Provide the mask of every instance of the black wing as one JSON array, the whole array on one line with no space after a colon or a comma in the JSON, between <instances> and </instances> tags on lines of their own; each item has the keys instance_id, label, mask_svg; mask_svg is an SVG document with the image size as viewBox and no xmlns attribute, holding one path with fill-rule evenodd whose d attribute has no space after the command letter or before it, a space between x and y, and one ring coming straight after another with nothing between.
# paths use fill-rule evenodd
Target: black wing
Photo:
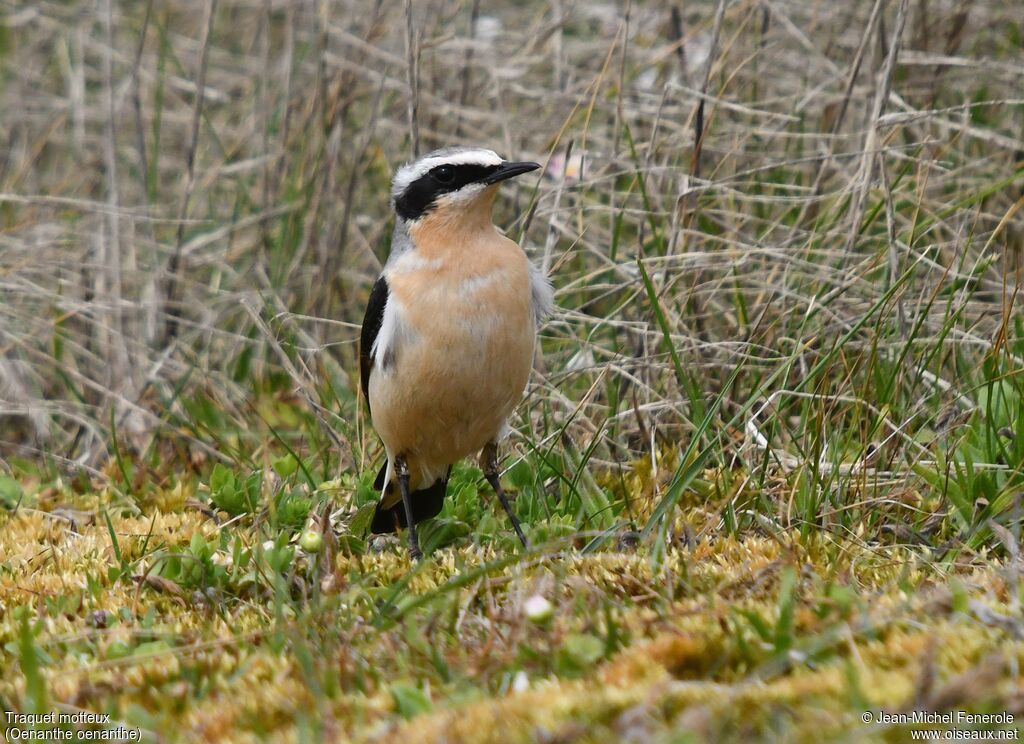
<instances>
[{"instance_id":1,"label":"black wing","mask_svg":"<svg viewBox=\"0 0 1024 744\"><path fill-rule=\"evenodd\" d=\"M382 325L384 312L389 293L388 285L383 274L373 286L366 309L361 330L359 354L360 360L360 377L362 390L369 410L370 406L368 387L370 374L373 366L372 350Z\"/></svg>"}]
</instances>

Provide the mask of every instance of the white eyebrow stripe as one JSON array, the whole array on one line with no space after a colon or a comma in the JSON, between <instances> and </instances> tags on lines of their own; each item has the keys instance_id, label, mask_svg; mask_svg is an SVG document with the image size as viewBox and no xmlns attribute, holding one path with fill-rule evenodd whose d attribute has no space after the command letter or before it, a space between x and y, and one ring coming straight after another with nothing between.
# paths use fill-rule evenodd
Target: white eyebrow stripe
<instances>
[{"instance_id":1,"label":"white eyebrow stripe","mask_svg":"<svg viewBox=\"0 0 1024 744\"><path fill-rule=\"evenodd\" d=\"M392 192L396 196L401 195L409 185L436 167L447 164L454 165L467 165L496 166L504 162L502 158L492 150L482 149L471 149L444 155L428 157L416 162L402 167L397 173L394 179Z\"/></svg>"}]
</instances>

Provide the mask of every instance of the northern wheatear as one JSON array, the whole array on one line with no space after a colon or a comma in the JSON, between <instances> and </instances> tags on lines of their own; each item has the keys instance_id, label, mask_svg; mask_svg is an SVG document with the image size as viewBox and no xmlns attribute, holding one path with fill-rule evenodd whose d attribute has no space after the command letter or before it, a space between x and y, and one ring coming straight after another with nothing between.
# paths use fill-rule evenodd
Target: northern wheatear
<instances>
[{"instance_id":1,"label":"northern wheatear","mask_svg":"<svg viewBox=\"0 0 1024 744\"><path fill-rule=\"evenodd\" d=\"M492 150L460 147L438 150L398 169L390 192L396 217L390 256L370 295L360 337L360 378L374 427L382 440L388 457L374 484L382 492L370 531L384 534L406 526L412 557L421 557L414 525L441 511L452 464L479 452L482 469L524 546L527 542L499 482L497 444L507 431L507 420L523 396L532 366L538 324L552 304L551 287L517 244L497 230L490 215L500 181L538 169L538 163L505 161Z\"/></svg>"}]
</instances>

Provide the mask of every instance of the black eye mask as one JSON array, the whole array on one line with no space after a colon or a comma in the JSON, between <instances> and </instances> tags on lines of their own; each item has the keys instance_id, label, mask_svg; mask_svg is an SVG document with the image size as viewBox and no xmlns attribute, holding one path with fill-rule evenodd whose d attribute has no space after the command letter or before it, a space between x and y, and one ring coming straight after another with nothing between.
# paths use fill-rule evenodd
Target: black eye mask
<instances>
[{"instance_id":1,"label":"black eye mask","mask_svg":"<svg viewBox=\"0 0 1024 744\"><path fill-rule=\"evenodd\" d=\"M410 184L395 201L395 211L401 217L407 220L416 220L433 207L438 197L444 194L454 192L472 183L486 183L488 177L497 171L501 166L487 166L476 164L443 164L434 168Z\"/></svg>"}]
</instances>

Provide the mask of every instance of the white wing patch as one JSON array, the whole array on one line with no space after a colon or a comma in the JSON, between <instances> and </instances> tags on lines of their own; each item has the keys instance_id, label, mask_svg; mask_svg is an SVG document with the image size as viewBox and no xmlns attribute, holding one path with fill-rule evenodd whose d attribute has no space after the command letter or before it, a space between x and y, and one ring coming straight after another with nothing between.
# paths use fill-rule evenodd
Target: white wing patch
<instances>
[{"instance_id":1,"label":"white wing patch","mask_svg":"<svg viewBox=\"0 0 1024 744\"><path fill-rule=\"evenodd\" d=\"M551 312L554 305L553 290L549 281L539 268L530 261L529 268L531 295L531 301L535 322L538 327Z\"/></svg>"},{"instance_id":2,"label":"white wing patch","mask_svg":"<svg viewBox=\"0 0 1024 744\"><path fill-rule=\"evenodd\" d=\"M408 327L402 320L403 308L392 293L388 298L384 311L380 328L371 350L371 357L375 363L374 369L386 374L393 365L400 341L408 335Z\"/></svg>"}]
</instances>

